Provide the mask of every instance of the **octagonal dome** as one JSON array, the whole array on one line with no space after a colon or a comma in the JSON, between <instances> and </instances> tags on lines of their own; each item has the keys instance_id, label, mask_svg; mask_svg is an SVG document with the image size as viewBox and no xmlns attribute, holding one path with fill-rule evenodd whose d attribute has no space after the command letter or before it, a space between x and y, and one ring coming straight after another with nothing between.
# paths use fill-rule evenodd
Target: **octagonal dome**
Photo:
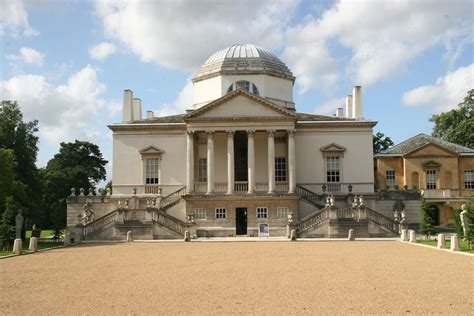
<instances>
[{"instance_id":1,"label":"octagonal dome","mask_svg":"<svg viewBox=\"0 0 474 316\"><path fill-rule=\"evenodd\" d=\"M202 80L221 75L231 75L266 74L291 80L294 82L294 77L290 70L275 54L265 49L252 44L235 44L222 50L218 51L211 55L199 69L193 78L193 82Z\"/></svg>"}]
</instances>

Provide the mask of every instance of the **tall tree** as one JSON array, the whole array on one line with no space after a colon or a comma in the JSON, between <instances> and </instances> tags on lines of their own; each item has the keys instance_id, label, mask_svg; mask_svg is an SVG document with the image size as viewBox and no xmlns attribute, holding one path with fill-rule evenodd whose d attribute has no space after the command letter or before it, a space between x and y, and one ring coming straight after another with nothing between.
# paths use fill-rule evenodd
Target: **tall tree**
<instances>
[{"instance_id":1,"label":"tall tree","mask_svg":"<svg viewBox=\"0 0 474 316\"><path fill-rule=\"evenodd\" d=\"M447 112L437 115L433 115L430 121L435 123L432 132L432 136L436 137L471 148L474 148L474 89L467 91L467 95L457 108Z\"/></svg>"},{"instance_id":2,"label":"tall tree","mask_svg":"<svg viewBox=\"0 0 474 316\"><path fill-rule=\"evenodd\" d=\"M387 136L380 132L377 132L373 137L373 152L375 153L379 153L385 150L394 145L393 141Z\"/></svg>"},{"instance_id":3,"label":"tall tree","mask_svg":"<svg viewBox=\"0 0 474 316\"><path fill-rule=\"evenodd\" d=\"M36 134L38 131L38 123L36 120L28 122L23 121L23 115L16 101L7 101L3 100L0 106L0 148L12 150L14 161L14 177L18 188L20 182L23 188L18 190L25 190L26 196L25 200L19 200L21 194L15 197L15 206L20 204L27 218L38 218L38 209L41 199L41 184L38 171L36 164L38 149L38 138ZM2 202L0 200L0 208Z\"/></svg>"},{"instance_id":4,"label":"tall tree","mask_svg":"<svg viewBox=\"0 0 474 316\"><path fill-rule=\"evenodd\" d=\"M44 193L44 205L48 206L53 228L59 229L64 227L66 223L66 198L70 194L70 188L76 188L76 191L83 187L86 191L91 189L95 190L98 183L106 178L105 166L107 162L103 157L97 145L88 142L76 140L74 143L61 143L59 153L52 158L42 172L45 190Z\"/></svg>"}]
</instances>

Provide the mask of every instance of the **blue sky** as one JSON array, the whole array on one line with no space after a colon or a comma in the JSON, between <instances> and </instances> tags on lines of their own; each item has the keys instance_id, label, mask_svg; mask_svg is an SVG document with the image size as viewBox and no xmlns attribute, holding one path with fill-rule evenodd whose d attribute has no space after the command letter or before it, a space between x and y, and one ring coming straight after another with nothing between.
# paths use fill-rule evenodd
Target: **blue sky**
<instances>
[{"instance_id":1,"label":"blue sky","mask_svg":"<svg viewBox=\"0 0 474 316\"><path fill-rule=\"evenodd\" d=\"M289 67L296 77L294 98L298 111L302 112L332 115L355 84L363 86L365 117L379 122L375 129L391 137L396 143L422 132L430 134L432 126L428 119L434 114L454 108L474 85L473 1L410 0L324 1L226 1L222 0L182 1L71 1L11 0L0 2L1 78L0 87L1 99L18 99L27 120L38 119L40 127L40 151L37 164L42 167L57 151L60 142L82 139L97 143L108 160L112 159L111 133L105 125L120 121L123 89L133 89L135 97L142 98L144 112L152 109L157 116L182 112L191 106L192 86L189 80L194 72L213 52L236 43L252 43L274 51Z\"/></svg>"}]
</instances>

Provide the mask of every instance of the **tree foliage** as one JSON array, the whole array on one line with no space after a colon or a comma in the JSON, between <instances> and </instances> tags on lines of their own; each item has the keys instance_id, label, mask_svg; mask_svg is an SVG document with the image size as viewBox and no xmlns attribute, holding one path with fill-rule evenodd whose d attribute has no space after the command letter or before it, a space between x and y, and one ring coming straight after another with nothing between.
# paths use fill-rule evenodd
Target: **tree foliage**
<instances>
[{"instance_id":1,"label":"tree foliage","mask_svg":"<svg viewBox=\"0 0 474 316\"><path fill-rule=\"evenodd\" d=\"M432 235L436 234L436 230L433 225L433 219L429 209L429 207L424 198L422 198L420 207L422 214L422 219L420 229L421 233L425 234L428 237Z\"/></svg>"},{"instance_id":2,"label":"tree foliage","mask_svg":"<svg viewBox=\"0 0 474 316\"><path fill-rule=\"evenodd\" d=\"M432 132L432 136L442 139L468 147L474 148L474 89L471 89L467 94L463 101L458 105L457 109L442 113L438 115L433 115L430 121L435 123Z\"/></svg>"},{"instance_id":3,"label":"tree foliage","mask_svg":"<svg viewBox=\"0 0 474 316\"><path fill-rule=\"evenodd\" d=\"M97 145L88 142L76 140L74 143L61 143L59 153L52 158L41 172L44 185L44 204L48 206L53 230L65 228L66 220L66 198L70 194L70 188L76 188L77 192L81 187L87 191L92 189L95 190L98 183L106 178L105 166L107 162L103 157Z\"/></svg>"},{"instance_id":4,"label":"tree foliage","mask_svg":"<svg viewBox=\"0 0 474 316\"><path fill-rule=\"evenodd\" d=\"M394 145L393 141L387 136L380 132L377 132L373 137L373 152L375 153L379 153L389 148Z\"/></svg>"},{"instance_id":5,"label":"tree foliage","mask_svg":"<svg viewBox=\"0 0 474 316\"><path fill-rule=\"evenodd\" d=\"M39 220L39 212L41 197L41 184L38 171L36 165L37 151L38 153L37 121L23 122L23 115L17 102L11 101L2 101L0 107L0 215L6 211L7 197L10 202L10 207L14 207L21 208L26 218ZM14 210L15 214L19 210Z\"/></svg>"}]
</instances>

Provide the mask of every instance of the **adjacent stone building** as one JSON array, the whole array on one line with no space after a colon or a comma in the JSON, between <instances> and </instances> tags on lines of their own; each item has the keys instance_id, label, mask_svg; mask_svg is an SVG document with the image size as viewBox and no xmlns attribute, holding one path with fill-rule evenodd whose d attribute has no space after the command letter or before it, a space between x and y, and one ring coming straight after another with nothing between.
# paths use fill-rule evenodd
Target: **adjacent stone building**
<instances>
[{"instance_id":1,"label":"adjacent stone building","mask_svg":"<svg viewBox=\"0 0 474 316\"><path fill-rule=\"evenodd\" d=\"M375 156L375 180L377 190L398 190L413 191L420 190L429 205L431 214L435 225L454 225L454 211L458 209L474 195L474 150L469 148L442 140L423 134L419 134Z\"/></svg>"}]
</instances>

